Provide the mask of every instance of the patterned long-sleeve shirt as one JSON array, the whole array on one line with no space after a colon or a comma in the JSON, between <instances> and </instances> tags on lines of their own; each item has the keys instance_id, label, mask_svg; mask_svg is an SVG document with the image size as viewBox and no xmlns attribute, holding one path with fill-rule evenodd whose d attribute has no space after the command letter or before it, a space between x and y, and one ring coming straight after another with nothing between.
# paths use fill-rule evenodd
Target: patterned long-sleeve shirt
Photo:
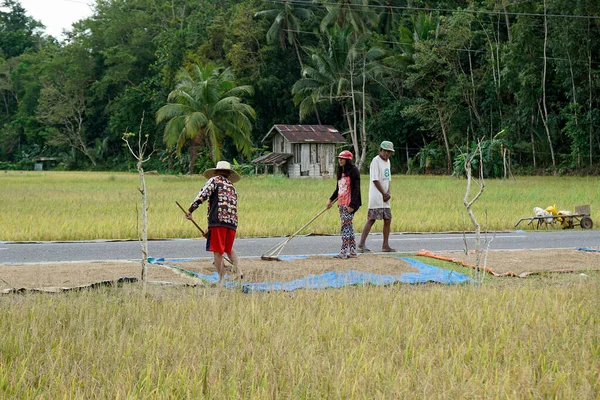
<instances>
[{"instance_id":1,"label":"patterned long-sleeve shirt","mask_svg":"<svg viewBox=\"0 0 600 400\"><path fill-rule=\"evenodd\" d=\"M195 199L191 204L188 211L191 213L199 207L203 203L208 200L208 206L207 210L208 220L208 228L218 226L230 228L236 230L238 225L237 204L237 193L233 184L225 177L218 175L209 179L198 194Z\"/></svg>"}]
</instances>

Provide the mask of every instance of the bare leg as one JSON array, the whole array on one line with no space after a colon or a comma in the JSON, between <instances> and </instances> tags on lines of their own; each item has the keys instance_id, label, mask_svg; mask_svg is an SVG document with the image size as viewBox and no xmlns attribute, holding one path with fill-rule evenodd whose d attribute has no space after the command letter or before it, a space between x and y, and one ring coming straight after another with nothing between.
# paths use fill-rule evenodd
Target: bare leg
<instances>
[{"instance_id":1,"label":"bare leg","mask_svg":"<svg viewBox=\"0 0 600 400\"><path fill-rule=\"evenodd\" d=\"M392 249L389 245L389 238L391 227L391 219L387 220L384 220L383 235L383 239L382 250L385 251L395 251L395 249Z\"/></svg>"},{"instance_id":2,"label":"bare leg","mask_svg":"<svg viewBox=\"0 0 600 400\"><path fill-rule=\"evenodd\" d=\"M234 266L234 272L238 275L240 279L243 279L243 273L239 265L239 260L236 253L234 249L232 248L230 253L228 253L228 255Z\"/></svg>"},{"instance_id":3,"label":"bare leg","mask_svg":"<svg viewBox=\"0 0 600 400\"><path fill-rule=\"evenodd\" d=\"M224 273L223 256L222 254L217 252L213 252L214 256L215 264L219 277L219 282L222 283L224 279Z\"/></svg>"},{"instance_id":4,"label":"bare leg","mask_svg":"<svg viewBox=\"0 0 600 400\"><path fill-rule=\"evenodd\" d=\"M375 220L367 220L367 221L364 226L361 234L361 238L358 247L360 249L365 249L365 243L368 235L372 227L375 222Z\"/></svg>"}]
</instances>

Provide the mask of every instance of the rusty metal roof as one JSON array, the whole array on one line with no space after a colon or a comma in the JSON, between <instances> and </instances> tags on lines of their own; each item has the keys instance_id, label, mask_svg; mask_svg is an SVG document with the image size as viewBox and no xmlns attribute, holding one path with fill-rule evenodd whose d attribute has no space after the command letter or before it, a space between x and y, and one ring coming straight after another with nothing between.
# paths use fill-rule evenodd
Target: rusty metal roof
<instances>
[{"instance_id":1,"label":"rusty metal roof","mask_svg":"<svg viewBox=\"0 0 600 400\"><path fill-rule=\"evenodd\" d=\"M292 154L288 153L281 153L273 152L268 154L261 156L251 161L253 164L268 165L275 165L279 166L285 164L288 158L292 157Z\"/></svg>"},{"instance_id":2,"label":"rusty metal roof","mask_svg":"<svg viewBox=\"0 0 600 400\"><path fill-rule=\"evenodd\" d=\"M280 133L286 140L292 143L304 143L308 142L323 143L344 143L346 140L337 129L330 125L278 125L273 126L269 132L265 136L262 140L262 143L276 134L276 133Z\"/></svg>"}]
</instances>

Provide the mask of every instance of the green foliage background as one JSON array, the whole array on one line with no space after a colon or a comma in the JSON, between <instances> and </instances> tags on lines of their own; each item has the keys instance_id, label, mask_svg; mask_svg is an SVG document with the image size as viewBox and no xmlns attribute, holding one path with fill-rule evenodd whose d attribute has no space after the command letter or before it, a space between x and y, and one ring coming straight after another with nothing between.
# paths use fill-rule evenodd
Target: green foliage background
<instances>
[{"instance_id":1,"label":"green foliage background","mask_svg":"<svg viewBox=\"0 0 600 400\"><path fill-rule=\"evenodd\" d=\"M480 140L494 141L495 134L505 129L502 146L491 146L485 173L498 176L498 168L508 159L515 173L597 173L600 162L600 104L600 2L555 0L508 2L504 0L452 1L328 1L320 2L244 0L176 0L161 3L152 0L94 1L94 15L76 23L62 42L45 34L42 25L30 17L17 0L2 0L0 10L0 167L7 169L30 169L36 156L58 156L61 169L90 170L128 170L131 159L120 138L124 132L137 132L144 112L143 132L149 134L156 152L148 168L175 173L188 171L190 145L198 148L197 168L210 163L211 145L186 143L180 155L163 141L164 124L150 118L164 105L177 83L178 71L211 62L233 71L238 85L252 85L255 94L242 99L256 111L251 134L254 150L243 153L229 140L222 143L222 157L245 165L265 151L260 140L273 124L320 123L333 125L343 132L352 130L351 117L366 127L366 165L382 139L392 140L399 150L392 161L397 172L450 174L454 165L460 165L460 152ZM351 31L348 37L356 54L338 60L337 69L321 70L337 74L320 89L337 82L340 92L330 98L316 88L305 93L313 97L311 105L295 102L291 89L307 75L301 73L316 66L315 60L331 51L332 36L339 28ZM369 61L369 71L361 71L358 62L376 49L381 55ZM351 95L357 108L348 107Z\"/></svg>"}]
</instances>

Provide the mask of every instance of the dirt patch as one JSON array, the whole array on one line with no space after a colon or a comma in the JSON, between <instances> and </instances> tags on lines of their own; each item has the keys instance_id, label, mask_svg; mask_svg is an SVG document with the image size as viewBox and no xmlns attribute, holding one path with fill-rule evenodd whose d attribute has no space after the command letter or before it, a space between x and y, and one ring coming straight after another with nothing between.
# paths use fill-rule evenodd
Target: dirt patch
<instances>
[{"instance_id":1,"label":"dirt patch","mask_svg":"<svg viewBox=\"0 0 600 400\"><path fill-rule=\"evenodd\" d=\"M72 288L104 281L115 281L123 277L141 279L141 266L139 262L121 262L58 263L38 264L0 264L0 291L12 289L29 288ZM246 282L290 281L314 274L319 274L330 271L341 271L354 270L379 274L388 274L399 275L406 272L419 272L406 262L395 257L376 255L362 255L354 259L340 260L329 257L313 257L288 261L265 261L258 259L241 259L241 266L244 272ZM148 280L152 282L166 282L180 284L196 284L200 281L166 266L148 264ZM210 274L216 271L211 260L177 263L168 263L190 271L205 274Z\"/></svg>"},{"instance_id":2,"label":"dirt patch","mask_svg":"<svg viewBox=\"0 0 600 400\"><path fill-rule=\"evenodd\" d=\"M41 264L0 264L0 290L16 288L71 288L79 286L108 280L115 281L122 277L127 277L141 279L141 264L137 262L124 262L55 263ZM195 279L179 275L171 269L155 265L148 265L148 281L170 282L184 284L193 284L199 282Z\"/></svg>"},{"instance_id":3,"label":"dirt patch","mask_svg":"<svg viewBox=\"0 0 600 400\"><path fill-rule=\"evenodd\" d=\"M525 276L529 273L535 273L557 271L566 272L571 271L600 270L600 253L596 252L589 252L574 250L528 250L506 251L488 251L486 266L498 274L507 274L511 272L517 275L521 275ZM475 264L474 254L454 253L436 253L436 255L450 258L471 265Z\"/></svg>"},{"instance_id":4,"label":"dirt patch","mask_svg":"<svg viewBox=\"0 0 600 400\"><path fill-rule=\"evenodd\" d=\"M141 267L139 262L124 262L55 263L41 264L0 264L0 292L15 288L71 288L103 281L115 281L123 277L141 279ZM244 272L246 282L268 282L277 281L286 282L312 275L321 274L326 272L354 270L386 275L401 275L405 272L418 272L406 262L393 256L365 254L353 259L341 260L330 257L312 257L287 261L266 261L259 259L241 259L241 266ZM600 270L600 253L595 253L572 250L519 250L517 251L489 251L487 257L487 266L498 274L512 273L516 275L526 276L527 274L554 271L569 271ZM148 265L148 279L152 282L166 282L178 284L198 284L198 280L164 266ZM210 260L197 261L171 264L190 271L205 274L216 272ZM461 253L439 253L438 255L450 258L469 264L474 263L474 256Z\"/></svg>"},{"instance_id":5,"label":"dirt patch","mask_svg":"<svg viewBox=\"0 0 600 400\"><path fill-rule=\"evenodd\" d=\"M259 259L241 259L240 265L244 273L244 282L269 282L276 281L287 282L308 276L333 271L341 272L351 270L386 275L399 275L406 272L419 272L404 261L392 256L372 255L361 255L357 258L341 260L330 257L311 257L303 259L293 259L289 261L266 261ZM187 270L203 274L210 274L216 271L211 260L180 263L168 263Z\"/></svg>"}]
</instances>

